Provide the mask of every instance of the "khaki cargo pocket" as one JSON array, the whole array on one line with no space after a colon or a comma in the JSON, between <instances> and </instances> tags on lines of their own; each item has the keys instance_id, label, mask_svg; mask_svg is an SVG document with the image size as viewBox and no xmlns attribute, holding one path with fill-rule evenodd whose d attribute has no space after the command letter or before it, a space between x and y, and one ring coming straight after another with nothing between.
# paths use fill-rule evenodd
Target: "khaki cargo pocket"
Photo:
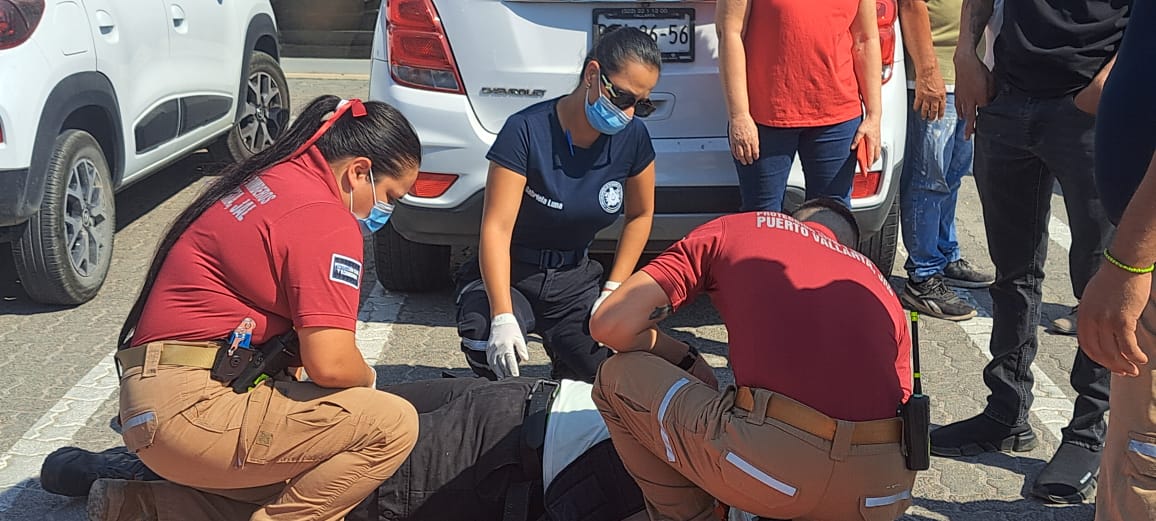
<instances>
[{"instance_id":1,"label":"khaki cargo pocket","mask_svg":"<svg viewBox=\"0 0 1156 521\"><path fill-rule=\"evenodd\" d=\"M904 491L885 496L866 496L860 499L860 511L863 521L894 521L904 514L912 502L911 490Z\"/></svg>"},{"instance_id":2,"label":"khaki cargo pocket","mask_svg":"<svg viewBox=\"0 0 1156 521\"><path fill-rule=\"evenodd\" d=\"M785 476L774 475L749 461L738 453L731 451L725 451L721 455L718 463L723 484L729 489L754 500L762 511L774 510L778 512L798 501L799 489Z\"/></svg>"},{"instance_id":3,"label":"khaki cargo pocket","mask_svg":"<svg viewBox=\"0 0 1156 521\"><path fill-rule=\"evenodd\" d=\"M1134 506L1139 510L1149 512L1156 511L1156 437L1134 432L1130 432L1127 450L1127 458L1130 463L1129 468L1124 470L1129 487L1128 492L1121 492L1120 495L1133 494L1138 503Z\"/></svg>"},{"instance_id":4,"label":"khaki cargo pocket","mask_svg":"<svg viewBox=\"0 0 1156 521\"><path fill-rule=\"evenodd\" d=\"M248 445L245 461L249 463L291 463L323 461L350 448L358 427L352 420L353 414L340 402L355 399L350 393L320 389L312 384L278 381L271 388L261 386L269 395L267 401L256 395L257 403L251 403L249 410L251 418L246 418L242 437Z\"/></svg>"},{"instance_id":5,"label":"khaki cargo pocket","mask_svg":"<svg viewBox=\"0 0 1156 521\"><path fill-rule=\"evenodd\" d=\"M234 399L230 401L229 397L220 397L215 399L200 401L180 413L190 423L209 432L220 434L230 430L240 429L244 413L244 401Z\"/></svg>"},{"instance_id":6,"label":"khaki cargo pocket","mask_svg":"<svg viewBox=\"0 0 1156 521\"><path fill-rule=\"evenodd\" d=\"M132 413L122 415L121 426L122 437L126 447L129 451L135 453L152 445L158 426L158 421L155 411L150 408Z\"/></svg>"}]
</instances>

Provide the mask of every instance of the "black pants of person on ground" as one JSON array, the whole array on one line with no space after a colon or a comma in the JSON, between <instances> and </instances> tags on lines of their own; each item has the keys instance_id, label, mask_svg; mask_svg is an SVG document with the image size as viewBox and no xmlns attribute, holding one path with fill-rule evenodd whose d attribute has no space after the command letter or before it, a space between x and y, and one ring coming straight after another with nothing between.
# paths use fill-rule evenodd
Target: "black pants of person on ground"
<instances>
[{"instance_id":1,"label":"black pants of person on ground","mask_svg":"<svg viewBox=\"0 0 1156 521\"><path fill-rule=\"evenodd\" d=\"M991 391L984 414L1010 427L1025 424L1033 401L1031 367L1038 350L1037 328L1041 318L1042 290L1049 239L1048 229L1053 188L1057 179L1063 193L1071 234L1069 268L1073 292L1077 300L1099 265L1112 229L1099 200L1093 177L1095 117L1076 108L1073 97L1037 99L1006 85L1000 85L992 102L979 110L975 139L974 175L983 209L989 250L998 275L990 290L993 306L993 324L990 346L993 359L984 370L984 380ZM1078 394L1071 423L1063 431L1064 441L1095 450L1102 448L1106 425L1103 417L1108 408L1109 372L1077 349L1070 382Z\"/></svg>"},{"instance_id":2,"label":"black pants of person on ground","mask_svg":"<svg viewBox=\"0 0 1156 521\"><path fill-rule=\"evenodd\" d=\"M610 355L610 350L598 344L589 334L589 318L593 304L599 296L603 271L601 264L583 255L572 264L553 267L513 260L511 267L511 291L515 316L523 330L523 334L532 333L538 334L552 363L551 378L593 382L598 366ZM462 340L462 350L475 374L486 378L497 379L487 364L485 349L490 333L491 312L487 294L482 281L477 257L463 264L457 275L458 311L457 315L459 335Z\"/></svg>"}]
</instances>

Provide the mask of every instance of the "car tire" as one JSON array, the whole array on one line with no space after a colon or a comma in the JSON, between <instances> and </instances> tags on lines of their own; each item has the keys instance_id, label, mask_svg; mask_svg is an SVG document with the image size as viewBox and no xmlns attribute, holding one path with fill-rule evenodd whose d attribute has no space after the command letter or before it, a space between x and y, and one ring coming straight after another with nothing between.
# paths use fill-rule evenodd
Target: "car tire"
<instances>
[{"instance_id":1,"label":"car tire","mask_svg":"<svg viewBox=\"0 0 1156 521\"><path fill-rule=\"evenodd\" d=\"M871 259L885 277L890 276L894 265L898 240L900 220L898 200L892 202L886 218L881 229L873 235L860 242L859 251Z\"/></svg>"},{"instance_id":2,"label":"car tire","mask_svg":"<svg viewBox=\"0 0 1156 521\"><path fill-rule=\"evenodd\" d=\"M387 224L375 234L375 266L378 279L385 289L395 291L422 292L447 288L451 283L450 268L451 246L430 245L413 242L405 238L395 230L391 223Z\"/></svg>"},{"instance_id":3,"label":"car tire","mask_svg":"<svg viewBox=\"0 0 1156 521\"><path fill-rule=\"evenodd\" d=\"M265 148L281 135L285 130L269 123L276 120L272 115L276 111L288 111L291 107L287 80L277 60L265 52L253 50L250 55L248 71L249 76L238 103L245 104L230 131L210 146L211 157L215 160L223 162L238 162L248 158Z\"/></svg>"},{"instance_id":4,"label":"car tire","mask_svg":"<svg viewBox=\"0 0 1156 521\"><path fill-rule=\"evenodd\" d=\"M26 224L22 234L12 244L15 266L23 287L32 300L45 304L76 305L89 301L97 294L108 273L112 255L116 222L114 194L108 162L99 144L91 134L80 130L66 130L57 137L49 161L43 200L39 209Z\"/></svg>"}]
</instances>

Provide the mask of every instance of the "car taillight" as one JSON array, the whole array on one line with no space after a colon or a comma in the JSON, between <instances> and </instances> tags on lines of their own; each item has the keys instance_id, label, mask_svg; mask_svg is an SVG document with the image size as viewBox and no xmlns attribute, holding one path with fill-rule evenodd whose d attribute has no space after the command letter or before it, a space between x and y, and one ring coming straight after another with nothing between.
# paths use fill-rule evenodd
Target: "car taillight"
<instances>
[{"instance_id":1,"label":"car taillight","mask_svg":"<svg viewBox=\"0 0 1156 521\"><path fill-rule=\"evenodd\" d=\"M45 7L44 0L0 0L0 50L12 48L26 42L38 25L42 17Z\"/></svg>"},{"instance_id":2,"label":"car taillight","mask_svg":"<svg viewBox=\"0 0 1156 521\"><path fill-rule=\"evenodd\" d=\"M858 199L871 197L877 194L881 184L882 172L878 171L868 171L865 175L860 173L854 176L852 192L851 198Z\"/></svg>"},{"instance_id":3,"label":"car taillight","mask_svg":"<svg viewBox=\"0 0 1156 521\"><path fill-rule=\"evenodd\" d=\"M883 72L882 82L886 83L891 79L893 72L896 40L895 25L897 10L895 0L877 0L877 21L878 21Z\"/></svg>"},{"instance_id":4,"label":"car taillight","mask_svg":"<svg viewBox=\"0 0 1156 521\"><path fill-rule=\"evenodd\" d=\"M385 13L388 31L388 49L391 74L394 80L400 84L418 88L463 94L464 90L442 23L431 0L388 0L388 7Z\"/></svg>"},{"instance_id":5,"label":"car taillight","mask_svg":"<svg viewBox=\"0 0 1156 521\"><path fill-rule=\"evenodd\" d=\"M414 184L411 188L409 194L416 197L427 198L434 198L439 197L445 193L458 179L458 175L421 172L419 172L418 177Z\"/></svg>"}]
</instances>

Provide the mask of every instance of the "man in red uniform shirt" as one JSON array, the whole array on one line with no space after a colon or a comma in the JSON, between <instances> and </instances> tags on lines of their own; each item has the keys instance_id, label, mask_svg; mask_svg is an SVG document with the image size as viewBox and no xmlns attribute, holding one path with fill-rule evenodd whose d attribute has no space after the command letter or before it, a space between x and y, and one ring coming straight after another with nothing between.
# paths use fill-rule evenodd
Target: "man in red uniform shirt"
<instances>
[{"instance_id":1,"label":"man in red uniform shirt","mask_svg":"<svg viewBox=\"0 0 1156 521\"><path fill-rule=\"evenodd\" d=\"M716 500L760 516L779 519L897 519L910 504L915 473L907 469L900 445L902 427L896 410L912 394L911 345L905 315L891 287L870 260L845 245L858 243L858 230L851 212L836 199L818 199L804 204L791 216L769 212L728 215L701 226L630 278L600 308L590 321L593 337L618 352L600 367L593 395L623 462L643 490L652 519L703 520L712 518ZM658 331L656 323L705 291L728 327L730 360L737 386L719 392L712 370L693 348Z\"/></svg>"}]
</instances>

